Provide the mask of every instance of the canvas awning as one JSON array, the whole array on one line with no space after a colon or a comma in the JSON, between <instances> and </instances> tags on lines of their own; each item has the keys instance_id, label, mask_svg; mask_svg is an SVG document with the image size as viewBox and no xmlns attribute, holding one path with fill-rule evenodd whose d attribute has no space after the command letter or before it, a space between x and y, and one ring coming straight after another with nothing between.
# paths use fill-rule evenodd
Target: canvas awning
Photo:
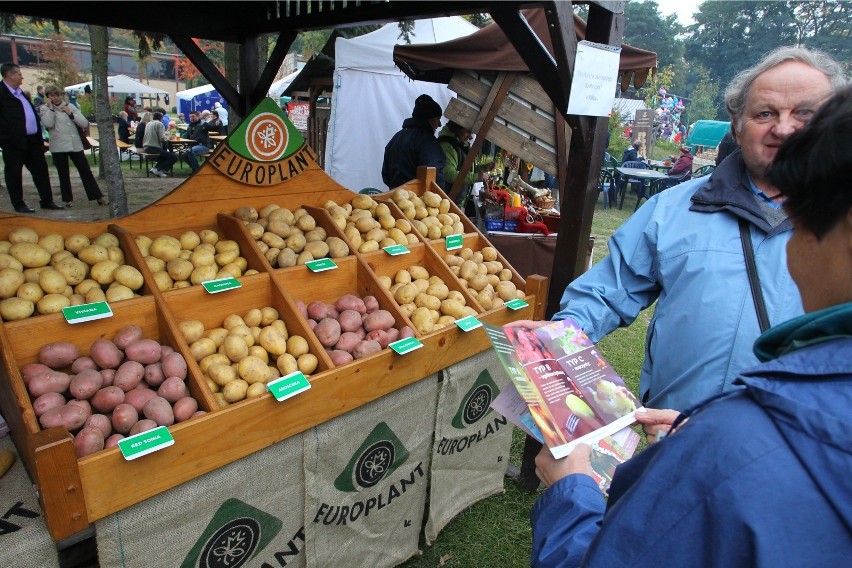
<instances>
[{"instance_id":1,"label":"canvas awning","mask_svg":"<svg viewBox=\"0 0 852 568\"><path fill-rule=\"evenodd\" d=\"M690 126L686 144L692 147L701 146L712 148L716 148L719 144L726 133L730 132L731 128L731 123L727 121L703 120L699 120Z\"/></svg>"},{"instance_id":2,"label":"canvas awning","mask_svg":"<svg viewBox=\"0 0 852 568\"><path fill-rule=\"evenodd\" d=\"M397 66L412 79L448 84L455 70L528 72L529 68L497 24L491 24L468 36L436 44L414 45L398 45L394 47L393 59ZM619 67L622 90L626 90L632 80L635 87L643 86L650 72L657 67L657 55L653 52L626 45L622 46ZM522 11L523 15L549 52L553 55L553 50L544 9L537 8ZM574 23L578 41L585 38L586 23L575 14Z\"/></svg>"},{"instance_id":3,"label":"canvas awning","mask_svg":"<svg viewBox=\"0 0 852 568\"><path fill-rule=\"evenodd\" d=\"M170 93L168 91L148 85L124 75L116 75L107 78L108 88L108 93L135 94L158 94L165 95ZM91 87L92 81L86 82L64 87L64 91L69 92L78 91L83 89L87 86Z\"/></svg>"}]
</instances>

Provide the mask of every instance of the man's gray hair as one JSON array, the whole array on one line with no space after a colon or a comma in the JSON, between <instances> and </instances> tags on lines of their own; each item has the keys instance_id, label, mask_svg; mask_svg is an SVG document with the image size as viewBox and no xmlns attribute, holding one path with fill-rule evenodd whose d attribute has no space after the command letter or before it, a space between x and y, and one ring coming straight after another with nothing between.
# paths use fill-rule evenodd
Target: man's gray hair
<instances>
[{"instance_id":1,"label":"man's gray hair","mask_svg":"<svg viewBox=\"0 0 852 568\"><path fill-rule=\"evenodd\" d=\"M731 82L725 92L724 100L726 108L733 119L740 118L744 114L747 99L752 85L758 76L783 63L793 61L804 63L824 73L830 81L832 93L846 85L847 81L840 64L823 52L799 47L782 47L770 53L762 60L753 66L738 73ZM737 119L737 131L741 130L743 122Z\"/></svg>"}]
</instances>

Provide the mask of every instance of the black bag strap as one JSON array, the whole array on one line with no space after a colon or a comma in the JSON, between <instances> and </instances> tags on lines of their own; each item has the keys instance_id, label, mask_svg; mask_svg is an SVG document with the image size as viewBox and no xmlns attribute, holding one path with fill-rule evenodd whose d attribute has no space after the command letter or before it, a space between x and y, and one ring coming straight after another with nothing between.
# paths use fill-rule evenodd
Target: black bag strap
<instances>
[{"instance_id":1,"label":"black bag strap","mask_svg":"<svg viewBox=\"0 0 852 568\"><path fill-rule=\"evenodd\" d=\"M756 264L749 229L748 222L741 218L738 221L742 246L744 254L747 272L756 312L761 332L765 332L770 326Z\"/></svg>"}]
</instances>

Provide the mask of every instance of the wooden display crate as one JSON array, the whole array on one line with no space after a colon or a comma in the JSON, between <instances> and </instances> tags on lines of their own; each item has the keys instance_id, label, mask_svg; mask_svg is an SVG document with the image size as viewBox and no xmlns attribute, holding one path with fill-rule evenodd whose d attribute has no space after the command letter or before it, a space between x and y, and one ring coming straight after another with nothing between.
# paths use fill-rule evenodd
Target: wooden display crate
<instances>
[{"instance_id":1,"label":"wooden display crate","mask_svg":"<svg viewBox=\"0 0 852 568\"><path fill-rule=\"evenodd\" d=\"M291 293L302 299L329 298L334 289L381 293L362 269L356 268L342 278L357 257L338 259L344 271L322 277L337 283L315 287L304 268L270 270L260 257L261 274L242 277L240 289L210 296L199 286L163 292L151 290L151 296L127 300L114 306L114 319L67 326L59 315L39 316L21 322L0 324L0 348L4 365L0 371L0 407L11 428L16 445L29 474L38 485L40 501L50 535L57 541L85 530L89 524L366 404L490 348L490 342L482 331L466 333L452 326L420 338L424 347L402 357L390 350L334 368L312 334L306 334L311 348L320 361L319 371L310 377L311 389L279 404L269 394L228 406L171 427L175 445L131 461L124 460L118 450L106 450L77 460L68 431L60 428L39 431L18 368L32 360L40 343L71 339L86 344L99 333L110 334L113 325L134 323L168 340L171 333L176 349L188 356L183 336L175 335L180 319L199 319L207 325L219 325L227 313L241 313L270 303L280 311L288 327L303 330L306 323L296 312ZM146 268L137 248L126 246L135 234L217 226L224 231L242 230L247 240L239 242L244 257L254 245L249 236L232 215L237 207L273 203L321 206L329 198L341 204L354 196L314 164L287 181L271 187L240 184L217 171L209 159L201 169L173 192L136 213L107 223L69 223L3 214L2 236L16 226L30 226L41 234L50 232L93 235L110 230L119 237L126 262L142 270ZM504 308L479 315L481 321L501 325L517 319L541 319L547 298L546 278L529 277L525 288L530 305L515 312ZM201 408L214 408L212 398L195 365L189 357L190 377ZM438 192L433 171L422 168L417 178L403 186L420 194L427 189ZM449 283L451 273L435 253L423 246L422 258ZM373 271L388 267L385 257L375 256ZM145 270L146 286L151 287L150 271Z\"/></svg>"},{"instance_id":2,"label":"wooden display crate","mask_svg":"<svg viewBox=\"0 0 852 568\"><path fill-rule=\"evenodd\" d=\"M430 241L429 244L441 258L443 260L448 255L458 256L461 250L465 248L469 248L475 252L479 251L486 246L494 248L497 250L497 260L502 263L505 268L509 269L512 273L512 281L519 290L524 290L526 286L524 279L519 274L508 262L498 250L480 233L478 233L464 236L462 249L456 249L448 252L443 241ZM458 281L454 273L452 277Z\"/></svg>"}]
</instances>

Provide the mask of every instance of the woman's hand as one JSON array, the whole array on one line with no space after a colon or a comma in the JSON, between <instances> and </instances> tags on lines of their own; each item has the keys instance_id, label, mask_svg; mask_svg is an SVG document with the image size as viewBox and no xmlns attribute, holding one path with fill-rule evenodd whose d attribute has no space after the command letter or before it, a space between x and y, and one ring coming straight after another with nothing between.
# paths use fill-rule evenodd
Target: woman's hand
<instances>
[{"instance_id":1,"label":"woman's hand","mask_svg":"<svg viewBox=\"0 0 852 568\"><path fill-rule=\"evenodd\" d=\"M642 424L649 444L655 444L669 433L671 426L680 414L678 411L666 409L662 410L658 409L650 409L646 408L643 412L638 410L635 414L636 421Z\"/></svg>"},{"instance_id":2,"label":"woman's hand","mask_svg":"<svg viewBox=\"0 0 852 568\"><path fill-rule=\"evenodd\" d=\"M593 476L590 460L592 451L589 445L579 443L568 456L560 459L554 458L548 447L543 446L535 459L536 469L536 474L547 487L551 486L566 476L577 473Z\"/></svg>"}]
</instances>

